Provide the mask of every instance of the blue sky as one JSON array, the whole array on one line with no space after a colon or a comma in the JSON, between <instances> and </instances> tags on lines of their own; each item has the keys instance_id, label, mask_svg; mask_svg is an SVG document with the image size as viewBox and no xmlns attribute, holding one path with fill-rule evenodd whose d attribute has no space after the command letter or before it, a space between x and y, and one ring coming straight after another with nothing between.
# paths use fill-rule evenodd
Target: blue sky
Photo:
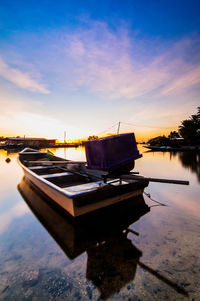
<instances>
[{"instance_id":1,"label":"blue sky","mask_svg":"<svg viewBox=\"0 0 200 301\"><path fill-rule=\"evenodd\" d=\"M18 135L56 137L62 139L65 130L68 138L76 138L100 133L118 122L123 121L121 131L134 131L139 139L146 139L158 134L167 133L171 130L176 129L181 120L196 112L196 108L200 105L199 97L200 87L200 23L199 19L200 1L94 1L0 1L0 108L0 135Z\"/></svg>"}]
</instances>

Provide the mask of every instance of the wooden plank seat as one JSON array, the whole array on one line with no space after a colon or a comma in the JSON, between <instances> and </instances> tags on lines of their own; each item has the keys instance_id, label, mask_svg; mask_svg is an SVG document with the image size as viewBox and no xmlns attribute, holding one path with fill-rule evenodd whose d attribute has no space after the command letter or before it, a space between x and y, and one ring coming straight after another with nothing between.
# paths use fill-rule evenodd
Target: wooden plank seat
<instances>
[{"instance_id":1,"label":"wooden plank seat","mask_svg":"<svg viewBox=\"0 0 200 301\"><path fill-rule=\"evenodd\" d=\"M73 186L63 187L63 189L69 192L71 193L69 194L76 194L80 192L97 190L99 188L103 188L104 186L108 186L102 181L98 181L96 182L84 183L84 184Z\"/></svg>"},{"instance_id":2,"label":"wooden plank seat","mask_svg":"<svg viewBox=\"0 0 200 301\"><path fill-rule=\"evenodd\" d=\"M44 166L32 166L28 168L31 170L37 170L50 169L54 169L55 167L51 165L46 165Z\"/></svg>"},{"instance_id":3,"label":"wooden plank seat","mask_svg":"<svg viewBox=\"0 0 200 301\"><path fill-rule=\"evenodd\" d=\"M29 161L29 163L33 164L31 163L37 164L35 163L40 164L47 164L45 163L50 164L48 163L55 164L81 164L85 165L87 163L84 161L79 161L63 160L65 159L61 160L57 160L55 161L51 160L47 160L47 158L42 159L44 160L39 160Z\"/></svg>"},{"instance_id":4,"label":"wooden plank seat","mask_svg":"<svg viewBox=\"0 0 200 301\"><path fill-rule=\"evenodd\" d=\"M27 152L29 151L25 152L24 151L23 155L31 155L29 154L33 155L31 154L37 155L46 154L43 152L35 151L31 151Z\"/></svg>"},{"instance_id":5,"label":"wooden plank seat","mask_svg":"<svg viewBox=\"0 0 200 301\"><path fill-rule=\"evenodd\" d=\"M62 173L57 173L51 174L39 175L43 178L46 179L57 178L65 176L69 176L74 175L70 172L60 172Z\"/></svg>"}]
</instances>

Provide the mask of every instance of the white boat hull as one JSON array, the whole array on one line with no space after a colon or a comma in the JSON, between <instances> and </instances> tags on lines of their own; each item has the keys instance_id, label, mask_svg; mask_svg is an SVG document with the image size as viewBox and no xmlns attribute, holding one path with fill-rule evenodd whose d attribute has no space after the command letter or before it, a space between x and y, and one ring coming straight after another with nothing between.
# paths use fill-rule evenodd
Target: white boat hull
<instances>
[{"instance_id":1,"label":"white boat hull","mask_svg":"<svg viewBox=\"0 0 200 301\"><path fill-rule=\"evenodd\" d=\"M126 183L120 187L119 188L120 184L114 185L104 184L102 179L101 185L97 185L98 181L82 185L75 184L74 188L75 192L73 190L73 186L66 188L62 188L40 175L31 170L30 167L26 166L19 156L19 163L23 170L25 177L39 189L43 193L48 196L51 200L62 208L74 217L76 217L96 210L101 208L115 204L140 195L142 194L144 189L148 184L143 182L138 185L138 181L136 181L135 186ZM90 187L75 194L77 187L81 187L79 186ZM121 191L122 186L125 187L125 190ZM51 173L50 175L48 178L51 178ZM19 154L23 154L23 152Z\"/></svg>"}]
</instances>

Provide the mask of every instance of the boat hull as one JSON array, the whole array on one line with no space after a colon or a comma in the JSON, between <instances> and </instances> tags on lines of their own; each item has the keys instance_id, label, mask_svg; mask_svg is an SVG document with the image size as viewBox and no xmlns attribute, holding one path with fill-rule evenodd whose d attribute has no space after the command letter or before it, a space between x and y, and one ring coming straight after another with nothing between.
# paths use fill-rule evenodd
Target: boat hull
<instances>
[{"instance_id":1,"label":"boat hull","mask_svg":"<svg viewBox=\"0 0 200 301\"><path fill-rule=\"evenodd\" d=\"M76 217L99 209L105 207L130 199L143 194L144 188L148 185L148 181L135 181L135 183L128 183L125 185L118 185L118 187L114 185L103 185L102 184L103 188L94 189L87 192L76 194L70 194L64 189L51 182L32 171L28 167L23 164L23 160L20 159L21 156L19 156L19 163L23 170L25 178L26 178L38 188L41 192L49 197L55 204L59 206L71 215L71 216Z\"/></svg>"},{"instance_id":2,"label":"boat hull","mask_svg":"<svg viewBox=\"0 0 200 301\"><path fill-rule=\"evenodd\" d=\"M58 190L56 186L56 190L53 184L49 182L47 183L46 183L39 178L29 172L29 169L27 172L27 169L23 168L24 174L25 177L32 183L41 191L55 202L65 210L71 214L73 216L75 216L75 213L73 204L73 200Z\"/></svg>"}]
</instances>

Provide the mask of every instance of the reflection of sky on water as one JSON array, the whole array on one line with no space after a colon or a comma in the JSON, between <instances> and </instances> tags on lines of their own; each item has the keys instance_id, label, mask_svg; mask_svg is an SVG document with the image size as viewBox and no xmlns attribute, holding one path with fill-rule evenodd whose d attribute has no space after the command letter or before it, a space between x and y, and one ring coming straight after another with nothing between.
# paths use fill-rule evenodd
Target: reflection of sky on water
<instances>
[{"instance_id":1,"label":"reflection of sky on water","mask_svg":"<svg viewBox=\"0 0 200 301\"><path fill-rule=\"evenodd\" d=\"M4 232L8 227L9 225L14 219L19 218L24 215L30 212L29 211L28 207L25 204L20 201L20 202L15 205L8 210L9 211L5 211L2 213L0 213L0 233Z\"/></svg>"},{"instance_id":2,"label":"reflection of sky on water","mask_svg":"<svg viewBox=\"0 0 200 301\"><path fill-rule=\"evenodd\" d=\"M135 169L145 176L190 180L190 186L181 186L170 184L150 183L146 190L150 193L152 198L167 205L161 206L145 197L145 202L151 207L150 211L128 227L132 230L138 232L139 237L128 231L127 238L118 234L105 239L105 243L99 245L91 244L89 238L85 239L87 246L71 260L65 254L43 226L37 220L17 190L17 186L22 177L21 171L15 160L17 155L8 156L12 159L9 164L5 163L6 153L0 150L0 159L1 167L0 172L1 180L0 191L1 195L0 206L0 275L1 279L0 288L0 299L9 299L48 300L56 298L72 300L100 300L100 293L105 294L109 292L106 288L113 280L112 292L108 300L167 300L187 300L184 291L188 292L190 297L197 300L200 293L199 281L200 259L199 255L200 235L200 226L199 183L197 179L197 172L198 168L194 168L194 160L191 158L191 166L187 157L187 166L183 166L179 154L144 152L142 159L137 160ZM83 149L67 149L65 158L80 160L85 160ZM56 155L65 157L65 149L51 149ZM63 230L64 239L72 235L71 231ZM161 276L168 279L169 283L164 282ZM182 293L177 291L177 287L184 289ZM138 261L143 262L144 266L140 265ZM169 282L178 286L170 286ZM73 246L77 246L77 241ZM149 270L144 267L149 266Z\"/></svg>"},{"instance_id":3,"label":"reflection of sky on water","mask_svg":"<svg viewBox=\"0 0 200 301\"><path fill-rule=\"evenodd\" d=\"M18 179L20 179L22 172L17 163L16 162L16 154L8 157L12 159L10 163L6 163L5 160L7 157L6 151L0 150L0 177L1 181L0 190L1 199L0 212L0 233L6 230L9 225L12 221L14 219L24 215L29 212L28 207L23 202L22 204L20 196L16 192L15 187L12 183L17 183Z\"/></svg>"},{"instance_id":4,"label":"reflection of sky on water","mask_svg":"<svg viewBox=\"0 0 200 301\"><path fill-rule=\"evenodd\" d=\"M71 160L81 160L85 161L86 160L85 155L85 151L83 147L80 147L76 148L59 148L55 149L55 148L50 149L56 156L65 158Z\"/></svg>"}]
</instances>

